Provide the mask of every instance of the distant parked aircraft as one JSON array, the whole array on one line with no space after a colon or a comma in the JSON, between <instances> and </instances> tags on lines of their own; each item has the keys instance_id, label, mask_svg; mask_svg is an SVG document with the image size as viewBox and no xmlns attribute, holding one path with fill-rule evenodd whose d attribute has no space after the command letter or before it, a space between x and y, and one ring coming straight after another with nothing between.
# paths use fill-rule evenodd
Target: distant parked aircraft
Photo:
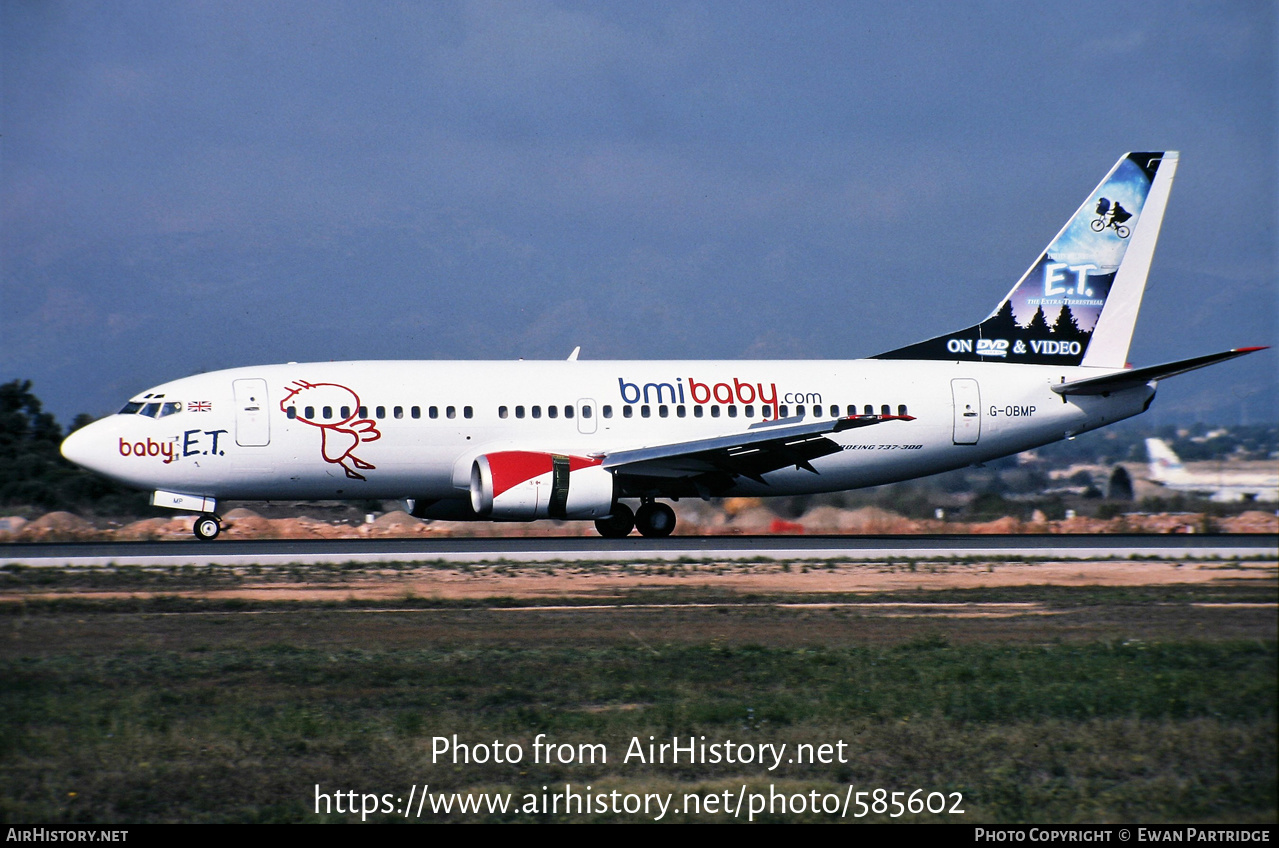
<instances>
[{"instance_id":1,"label":"distant parked aircraft","mask_svg":"<svg viewBox=\"0 0 1279 848\"><path fill-rule=\"evenodd\" d=\"M1254 501L1272 502L1279 501L1279 474L1255 473L1243 471L1224 471L1217 473L1192 472L1186 469L1177 455L1163 440L1149 437L1146 441L1149 458L1149 481L1175 491L1182 491L1208 496L1214 501Z\"/></svg>"}]
</instances>

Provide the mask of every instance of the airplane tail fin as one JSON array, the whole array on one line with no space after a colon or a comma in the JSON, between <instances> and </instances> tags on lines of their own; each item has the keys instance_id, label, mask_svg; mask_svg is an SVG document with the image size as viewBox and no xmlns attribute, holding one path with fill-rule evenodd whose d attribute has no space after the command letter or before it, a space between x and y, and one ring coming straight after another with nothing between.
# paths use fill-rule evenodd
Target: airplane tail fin
<instances>
[{"instance_id":1,"label":"airplane tail fin","mask_svg":"<svg viewBox=\"0 0 1279 848\"><path fill-rule=\"evenodd\" d=\"M1149 459L1149 475L1151 480L1162 483L1175 482L1184 477L1187 472L1177 454L1163 440L1156 438L1147 438L1145 442Z\"/></svg>"},{"instance_id":2,"label":"airplane tail fin","mask_svg":"<svg viewBox=\"0 0 1279 848\"><path fill-rule=\"evenodd\" d=\"M972 327L882 354L874 358L964 361L990 361L1123 368L1179 156L1178 152L1131 152L1122 157L989 317Z\"/></svg>"}]
</instances>

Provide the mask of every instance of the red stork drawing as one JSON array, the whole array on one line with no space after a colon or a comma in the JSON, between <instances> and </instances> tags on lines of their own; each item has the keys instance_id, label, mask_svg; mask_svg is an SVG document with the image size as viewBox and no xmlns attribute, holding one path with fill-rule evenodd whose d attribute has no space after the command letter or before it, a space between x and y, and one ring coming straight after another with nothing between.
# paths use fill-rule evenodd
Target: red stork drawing
<instances>
[{"instance_id":1,"label":"red stork drawing","mask_svg":"<svg viewBox=\"0 0 1279 848\"><path fill-rule=\"evenodd\" d=\"M372 442L382 437L373 420L360 417L361 402L356 392L346 386L330 383L313 384L299 379L286 388L288 393L279 406L287 415L290 405L294 408L291 418L320 429L321 451L325 461L340 465L348 478L363 480L368 479L355 469L368 470L377 467L353 455L352 451L362 442ZM338 415L331 418L336 409Z\"/></svg>"}]
</instances>

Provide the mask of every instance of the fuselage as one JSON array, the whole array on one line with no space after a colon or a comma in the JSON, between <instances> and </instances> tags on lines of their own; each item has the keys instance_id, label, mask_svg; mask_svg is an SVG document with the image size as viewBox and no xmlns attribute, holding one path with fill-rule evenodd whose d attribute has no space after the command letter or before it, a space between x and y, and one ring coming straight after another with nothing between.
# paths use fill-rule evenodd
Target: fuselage
<instances>
[{"instance_id":1,"label":"fuselage","mask_svg":"<svg viewBox=\"0 0 1279 848\"><path fill-rule=\"evenodd\" d=\"M653 446L690 442L794 423L872 414L910 417L828 435L840 450L813 460L811 469L784 466L757 479L739 475L722 495L786 495L841 490L883 484L954 469L1032 448L1135 415L1147 407L1155 389L1147 385L1109 395L1062 398L1049 386L1107 372L1092 368L973 362L852 361L369 361L273 365L218 371L171 381L136 396L124 410L79 430L63 446L68 458L133 487L219 499L466 499L473 459L499 451L532 451L592 457Z\"/></svg>"}]
</instances>

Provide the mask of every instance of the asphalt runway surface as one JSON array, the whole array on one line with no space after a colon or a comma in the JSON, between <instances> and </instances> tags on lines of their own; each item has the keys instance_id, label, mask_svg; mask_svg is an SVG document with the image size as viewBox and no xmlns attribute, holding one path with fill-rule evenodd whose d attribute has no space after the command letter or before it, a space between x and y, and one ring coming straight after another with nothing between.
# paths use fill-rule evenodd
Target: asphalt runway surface
<instances>
[{"instance_id":1,"label":"asphalt runway surface","mask_svg":"<svg viewBox=\"0 0 1279 848\"><path fill-rule=\"evenodd\" d=\"M1268 534L1222 535L1000 535L840 536L677 536L664 539L569 537L328 540L240 540L139 542L33 543L0 545L0 565L52 566L185 565L316 564L354 562L447 562L454 563L712 560L852 560L1034 557L1074 559L1124 559L1132 557L1207 559L1279 558L1279 536Z\"/></svg>"}]
</instances>

